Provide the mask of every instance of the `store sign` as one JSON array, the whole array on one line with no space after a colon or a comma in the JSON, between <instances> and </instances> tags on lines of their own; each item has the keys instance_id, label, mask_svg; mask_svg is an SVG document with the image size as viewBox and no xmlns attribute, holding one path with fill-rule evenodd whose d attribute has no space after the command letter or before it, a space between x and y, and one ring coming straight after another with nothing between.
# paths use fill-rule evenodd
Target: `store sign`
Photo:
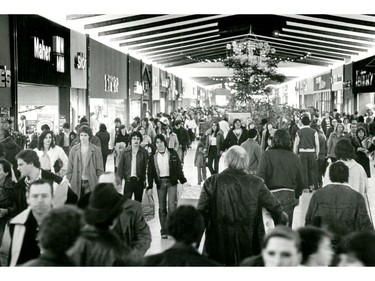
<instances>
[{"instance_id":1,"label":"store sign","mask_svg":"<svg viewBox=\"0 0 375 281\"><path fill-rule=\"evenodd\" d=\"M51 59L51 47L44 44L44 40L42 38L42 40L37 37L34 37L34 56L35 58L47 61L50 61Z\"/></svg>"},{"instance_id":2,"label":"store sign","mask_svg":"<svg viewBox=\"0 0 375 281\"><path fill-rule=\"evenodd\" d=\"M138 94L143 94L143 88L141 82L137 81L136 81L133 86L133 93Z\"/></svg>"},{"instance_id":3,"label":"store sign","mask_svg":"<svg viewBox=\"0 0 375 281\"><path fill-rule=\"evenodd\" d=\"M7 88L11 87L11 71L7 69L6 65L0 65L0 88Z\"/></svg>"},{"instance_id":4,"label":"store sign","mask_svg":"<svg viewBox=\"0 0 375 281\"><path fill-rule=\"evenodd\" d=\"M355 73L355 87L362 87L373 86L374 80L374 73L370 72L372 71L364 70L356 70Z\"/></svg>"},{"instance_id":5,"label":"store sign","mask_svg":"<svg viewBox=\"0 0 375 281\"><path fill-rule=\"evenodd\" d=\"M57 72L65 73L64 51L64 39L61 37L57 36L53 36L53 52L56 58L56 68Z\"/></svg>"},{"instance_id":6,"label":"store sign","mask_svg":"<svg viewBox=\"0 0 375 281\"><path fill-rule=\"evenodd\" d=\"M332 84L335 83L342 82L343 80L343 76L341 75L333 75L332 78Z\"/></svg>"},{"instance_id":7,"label":"store sign","mask_svg":"<svg viewBox=\"0 0 375 281\"><path fill-rule=\"evenodd\" d=\"M106 74L104 76L104 84L105 92L118 93L119 89L119 79L118 77Z\"/></svg>"},{"instance_id":8,"label":"store sign","mask_svg":"<svg viewBox=\"0 0 375 281\"><path fill-rule=\"evenodd\" d=\"M76 56L75 55L75 60L74 65L76 69L82 70L86 69L86 63L87 61L84 53L78 52Z\"/></svg>"}]
</instances>

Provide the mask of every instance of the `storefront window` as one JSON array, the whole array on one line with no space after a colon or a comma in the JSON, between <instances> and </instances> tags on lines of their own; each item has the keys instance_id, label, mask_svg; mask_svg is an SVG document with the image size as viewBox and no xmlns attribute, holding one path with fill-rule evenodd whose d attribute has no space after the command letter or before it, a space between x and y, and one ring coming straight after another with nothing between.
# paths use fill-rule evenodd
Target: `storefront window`
<instances>
[{"instance_id":1,"label":"storefront window","mask_svg":"<svg viewBox=\"0 0 375 281\"><path fill-rule=\"evenodd\" d=\"M58 87L53 87L23 84L18 84L18 123L26 125L25 133L30 134L34 132L41 132L41 125L47 124L53 132L58 133L59 127L59 91Z\"/></svg>"},{"instance_id":2,"label":"storefront window","mask_svg":"<svg viewBox=\"0 0 375 281\"><path fill-rule=\"evenodd\" d=\"M107 99L92 98L90 101L90 126L92 129L94 134L99 131L99 127L101 123L106 124L108 133L114 126L114 122L115 118L120 118L123 124L125 124L126 109L125 108L125 100L115 99Z\"/></svg>"},{"instance_id":3,"label":"storefront window","mask_svg":"<svg viewBox=\"0 0 375 281\"><path fill-rule=\"evenodd\" d=\"M77 126L79 122L81 117L86 115L86 100L85 98L86 94L86 90L82 89L71 89L70 94L70 113L71 127L72 131Z\"/></svg>"}]
</instances>

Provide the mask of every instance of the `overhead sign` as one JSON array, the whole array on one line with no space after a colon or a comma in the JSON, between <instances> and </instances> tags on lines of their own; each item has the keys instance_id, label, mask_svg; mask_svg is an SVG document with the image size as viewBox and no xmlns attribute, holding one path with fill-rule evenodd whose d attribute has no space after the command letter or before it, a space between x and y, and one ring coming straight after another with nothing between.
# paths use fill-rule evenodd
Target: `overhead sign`
<instances>
[{"instance_id":1,"label":"overhead sign","mask_svg":"<svg viewBox=\"0 0 375 281\"><path fill-rule=\"evenodd\" d=\"M11 86L11 71L7 69L6 65L0 65L0 87L3 88L10 88Z\"/></svg>"},{"instance_id":2,"label":"overhead sign","mask_svg":"<svg viewBox=\"0 0 375 281\"><path fill-rule=\"evenodd\" d=\"M119 79L118 77L106 74L104 76L104 81L105 81L104 85L105 89L105 92L109 92L116 93L119 91Z\"/></svg>"}]
</instances>

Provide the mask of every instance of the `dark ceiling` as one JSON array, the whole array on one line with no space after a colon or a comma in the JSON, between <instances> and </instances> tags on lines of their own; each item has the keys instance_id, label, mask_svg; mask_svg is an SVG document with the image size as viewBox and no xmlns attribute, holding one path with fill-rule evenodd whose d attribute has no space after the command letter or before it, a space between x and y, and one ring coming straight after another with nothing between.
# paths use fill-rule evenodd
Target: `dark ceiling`
<instances>
[{"instance_id":1,"label":"dark ceiling","mask_svg":"<svg viewBox=\"0 0 375 281\"><path fill-rule=\"evenodd\" d=\"M242 38L249 37L267 41L270 45L276 49L276 56L285 60L289 60L304 64L322 66L330 66L336 63L344 63L351 60L353 56L362 55L375 46L375 17L371 15L270 15L266 14L228 15L182 15L141 14L137 15L70 15L66 17L67 21L81 26L86 33L93 34L106 41L117 46L125 52L136 55L167 68L187 65L198 62L215 62L220 61L226 57L226 44ZM279 33L275 37L275 31Z\"/></svg>"}]
</instances>

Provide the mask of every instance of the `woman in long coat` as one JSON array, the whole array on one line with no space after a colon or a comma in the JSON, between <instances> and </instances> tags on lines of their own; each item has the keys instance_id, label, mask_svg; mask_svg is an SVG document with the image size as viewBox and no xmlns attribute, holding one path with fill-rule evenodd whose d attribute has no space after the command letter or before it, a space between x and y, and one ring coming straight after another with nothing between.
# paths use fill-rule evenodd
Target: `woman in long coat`
<instances>
[{"instance_id":1,"label":"woman in long coat","mask_svg":"<svg viewBox=\"0 0 375 281\"><path fill-rule=\"evenodd\" d=\"M266 208L270 212L275 224L286 222L279 202L266 187L263 180L256 176L247 174L248 156L246 152L242 147L235 145L228 150L225 156L228 168L223 171L219 174L214 175L205 181L198 204L198 209L202 214L205 220L206 231L206 235L204 247L204 254L223 265L232 266L238 265L245 258L259 253L254 249L259 249L259 245L262 240L261 236L256 238L257 229L262 207Z\"/></svg>"},{"instance_id":2,"label":"woman in long coat","mask_svg":"<svg viewBox=\"0 0 375 281\"><path fill-rule=\"evenodd\" d=\"M66 174L66 176L70 183L72 189L79 199L88 193L92 191L94 187L98 184L98 177L104 172L102 155L100 147L92 144L89 141L92 136L92 129L85 125L80 127L78 134L81 142L71 148L69 155L68 168Z\"/></svg>"}]
</instances>

